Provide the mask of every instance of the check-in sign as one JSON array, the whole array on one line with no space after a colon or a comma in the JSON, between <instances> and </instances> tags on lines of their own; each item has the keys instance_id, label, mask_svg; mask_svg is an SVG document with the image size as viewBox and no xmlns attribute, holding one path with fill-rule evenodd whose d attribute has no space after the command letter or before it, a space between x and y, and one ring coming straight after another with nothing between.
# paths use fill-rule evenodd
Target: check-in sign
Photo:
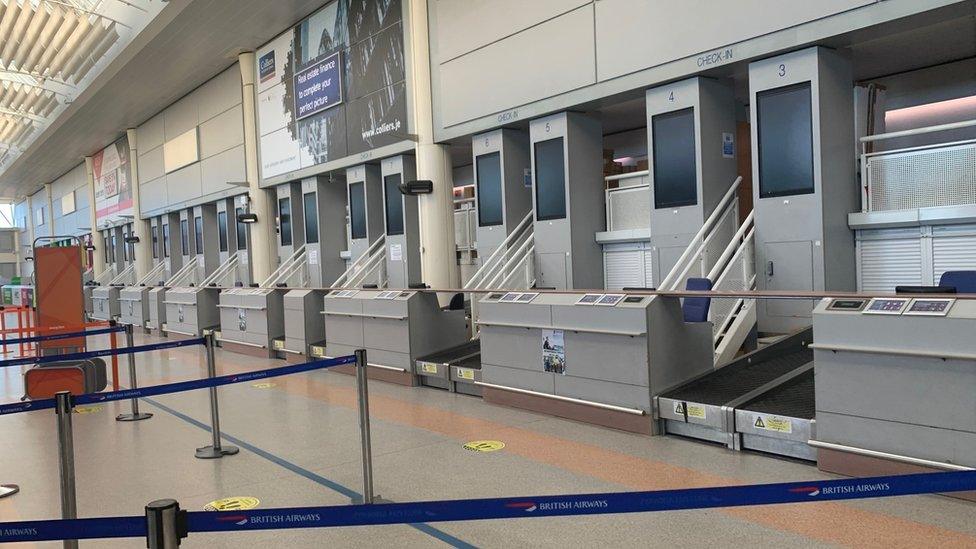
<instances>
[{"instance_id":1,"label":"check-in sign","mask_svg":"<svg viewBox=\"0 0 976 549\"><path fill-rule=\"evenodd\" d=\"M340 52L338 52L321 60L297 73L294 77L295 107L295 118L299 120L321 112L342 103Z\"/></svg>"}]
</instances>

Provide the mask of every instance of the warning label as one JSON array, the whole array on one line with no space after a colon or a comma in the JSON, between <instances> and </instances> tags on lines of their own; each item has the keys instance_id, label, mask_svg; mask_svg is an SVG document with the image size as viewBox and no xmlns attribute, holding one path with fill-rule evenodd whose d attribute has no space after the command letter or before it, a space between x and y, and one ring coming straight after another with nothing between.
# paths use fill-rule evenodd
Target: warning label
<instances>
[{"instance_id":1,"label":"warning label","mask_svg":"<svg viewBox=\"0 0 976 549\"><path fill-rule=\"evenodd\" d=\"M457 376L459 379L470 380L474 380L475 377L473 369L465 368L457 368Z\"/></svg>"},{"instance_id":2,"label":"warning label","mask_svg":"<svg viewBox=\"0 0 976 549\"><path fill-rule=\"evenodd\" d=\"M706 419L706 411L704 405L677 402L674 406L674 413L678 415L686 416L690 418L702 419L702 420Z\"/></svg>"},{"instance_id":3,"label":"warning label","mask_svg":"<svg viewBox=\"0 0 976 549\"><path fill-rule=\"evenodd\" d=\"M792 419L775 416L762 416L760 415L756 417L754 425L756 428L771 431L785 433L792 433Z\"/></svg>"}]
</instances>

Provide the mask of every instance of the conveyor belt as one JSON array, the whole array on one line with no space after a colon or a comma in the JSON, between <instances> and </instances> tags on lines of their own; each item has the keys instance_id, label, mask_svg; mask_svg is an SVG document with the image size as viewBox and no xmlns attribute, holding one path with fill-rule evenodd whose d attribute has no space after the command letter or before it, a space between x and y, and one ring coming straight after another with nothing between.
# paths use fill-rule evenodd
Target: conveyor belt
<instances>
[{"instance_id":1,"label":"conveyor belt","mask_svg":"<svg viewBox=\"0 0 976 549\"><path fill-rule=\"evenodd\" d=\"M814 370L810 369L804 373L766 392L741 406L742 409L764 413L802 419L811 420L815 418Z\"/></svg>"},{"instance_id":2,"label":"conveyor belt","mask_svg":"<svg viewBox=\"0 0 976 549\"><path fill-rule=\"evenodd\" d=\"M812 327L795 333L757 351L748 354L717 370L708 373L662 394L657 397L657 412L665 432L722 443L735 447L735 428L734 413L743 403L752 401L765 392L799 375L812 360L814 352L806 346L813 341Z\"/></svg>"},{"instance_id":3,"label":"conveyor belt","mask_svg":"<svg viewBox=\"0 0 976 549\"><path fill-rule=\"evenodd\" d=\"M470 360L471 355L480 355L480 339L472 339L464 344L434 353L418 359L418 361L438 364L457 365L461 362ZM476 358L477 368L480 369L480 358Z\"/></svg>"},{"instance_id":4,"label":"conveyor belt","mask_svg":"<svg viewBox=\"0 0 976 549\"><path fill-rule=\"evenodd\" d=\"M716 405L724 405L747 393L756 389L810 362L813 357L813 350L806 348L801 348L764 361L747 361L735 362L693 382L663 394L662 396L677 400Z\"/></svg>"}]
</instances>

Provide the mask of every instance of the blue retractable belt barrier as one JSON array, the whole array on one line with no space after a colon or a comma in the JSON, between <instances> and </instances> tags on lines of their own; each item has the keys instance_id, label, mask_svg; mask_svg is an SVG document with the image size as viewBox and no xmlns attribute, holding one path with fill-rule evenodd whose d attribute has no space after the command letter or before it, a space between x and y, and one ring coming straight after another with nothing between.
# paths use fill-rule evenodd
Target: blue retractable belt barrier
<instances>
[{"instance_id":1,"label":"blue retractable belt barrier","mask_svg":"<svg viewBox=\"0 0 976 549\"><path fill-rule=\"evenodd\" d=\"M105 349L92 351L36 357L24 357L0 361L0 368L29 364L42 364L61 361L80 360L105 356L130 354L203 344L204 338L182 340L162 343L112 349Z\"/></svg>"},{"instance_id":2,"label":"blue retractable belt barrier","mask_svg":"<svg viewBox=\"0 0 976 549\"><path fill-rule=\"evenodd\" d=\"M7 345L14 345L22 343L28 343L53 340L67 339L81 337L87 337L97 335L113 333L124 332L125 330L124 326L117 326L85 331L33 336L21 338L9 339L4 339L0 340L0 344Z\"/></svg>"},{"instance_id":3,"label":"blue retractable belt barrier","mask_svg":"<svg viewBox=\"0 0 976 549\"><path fill-rule=\"evenodd\" d=\"M233 374L197 380L178 382L154 386L110 392L85 394L73 397L73 404L78 405L108 402L168 394L204 388L220 386L316 370L355 362L355 357L351 356L319 360L306 363L238 374ZM54 408L55 404L54 398L0 405L0 416L17 413Z\"/></svg>"},{"instance_id":4,"label":"blue retractable belt barrier","mask_svg":"<svg viewBox=\"0 0 976 549\"><path fill-rule=\"evenodd\" d=\"M187 517L188 532L217 532L394 524L649 512L792 503L834 501L976 490L976 471L963 471L800 482L635 492L456 500L404 503L286 508L259 510L218 512L188 512ZM0 542L88 539L102 537L138 537L146 534L145 520L142 516L98 519L35 521L0 523Z\"/></svg>"}]
</instances>

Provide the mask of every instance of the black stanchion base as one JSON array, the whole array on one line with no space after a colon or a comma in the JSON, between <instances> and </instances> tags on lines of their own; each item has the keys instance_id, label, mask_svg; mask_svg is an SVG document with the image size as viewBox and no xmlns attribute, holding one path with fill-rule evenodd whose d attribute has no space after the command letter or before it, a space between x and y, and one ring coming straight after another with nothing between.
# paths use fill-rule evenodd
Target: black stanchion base
<instances>
[{"instance_id":1,"label":"black stanchion base","mask_svg":"<svg viewBox=\"0 0 976 549\"><path fill-rule=\"evenodd\" d=\"M6 484L4 485L0 485L0 499L13 495L19 492L19 486L12 484Z\"/></svg>"},{"instance_id":2,"label":"black stanchion base","mask_svg":"<svg viewBox=\"0 0 976 549\"><path fill-rule=\"evenodd\" d=\"M135 414L121 414L116 417L116 421L125 422L130 422L144 420L153 417L153 413L147 413L142 412Z\"/></svg>"},{"instance_id":3,"label":"black stanchion base","mask_svg":"<svg viewBox=\"0 0 976 549\"><path fill-rule=\"evenodd\" d=\"M228 455L234 455L239 453L239 448L232 446L221 446L219 449L212 446L207 446L196 449L195 457L199 459L218 459Z\"/></svg>"}]
</instances>

